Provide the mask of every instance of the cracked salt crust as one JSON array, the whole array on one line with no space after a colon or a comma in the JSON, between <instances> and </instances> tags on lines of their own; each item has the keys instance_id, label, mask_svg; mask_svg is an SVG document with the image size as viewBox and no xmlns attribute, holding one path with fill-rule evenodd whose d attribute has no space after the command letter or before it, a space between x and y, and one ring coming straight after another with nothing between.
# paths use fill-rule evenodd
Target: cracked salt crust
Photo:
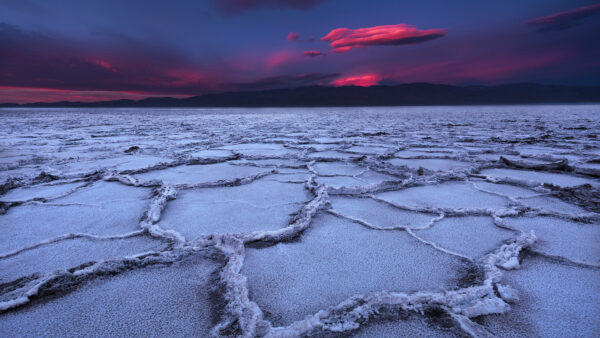
<instances>
[{"instance_id":1,"label":"cracked salt crust","mask_svg":"<svg viewBox=\"0 0 600 338\"><path fill-rule=\"evenodd\" d=\"M596 160L600 144L584 134L600 127L598 106L567 106L475 108L471 107L302 109L154 110L121 114L116 110L1 110L6 122L0 129L0 144L11 150L0 162L0 270L0 331L3 336L86 334L97 332L108 335L292 336L342 334L395 337L412 331L437 336L593 336L598 330L597 284L598 260L598 171L586 161ZM568 127L581 124L563 112L567 108L587 118L588 131ZM541 130L554 130L550 137L538 137Z\"/></svg>"}]
</instances>

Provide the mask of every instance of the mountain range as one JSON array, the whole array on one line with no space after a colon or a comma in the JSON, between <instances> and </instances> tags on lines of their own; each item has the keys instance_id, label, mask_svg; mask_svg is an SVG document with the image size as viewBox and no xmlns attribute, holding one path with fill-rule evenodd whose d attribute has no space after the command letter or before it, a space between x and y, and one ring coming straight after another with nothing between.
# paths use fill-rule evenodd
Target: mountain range
<instances>
[{"instance_id":1,"label":"mountain range","mask_svg":"<svg viewBox=\"0 0 600 338\"><path fill-rule=\"evenodd\" d=\"M43 102L22 104L3 103L0 107L174 107L282 107L389 106L430 105L468 105L491 104L529 104L552 103L585 103L600 102L600 86L575 86L545 85L529 83L510 84L491 86L458 86L424 83L413 83L396 85L363 87L351 86L336 87L322 86L314 86L256 91L228 92L207 94L185 98L156 97L139 100L123 100L88 102L72 102L66 101L47 103Z\"/></svg>"}]
</instances>

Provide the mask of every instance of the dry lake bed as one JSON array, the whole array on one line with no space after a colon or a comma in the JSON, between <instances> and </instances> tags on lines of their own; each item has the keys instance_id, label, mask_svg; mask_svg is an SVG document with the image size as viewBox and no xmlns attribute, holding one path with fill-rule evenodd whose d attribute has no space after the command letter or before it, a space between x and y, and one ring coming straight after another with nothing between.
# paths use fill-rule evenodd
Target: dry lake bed
<instances>
[{"instance_id":1,"label":"dry lake bed","mask_svg":"<svg viewBox=\"0 0 600 338\"><path fill-rule=\"evenodd\" d=\"M532 105L522 106L218 109L0 109L0 337L74 336L346 336L371 337L455 336L596 337L600 329L600 105Z\"/></svg>"}]
</instances>

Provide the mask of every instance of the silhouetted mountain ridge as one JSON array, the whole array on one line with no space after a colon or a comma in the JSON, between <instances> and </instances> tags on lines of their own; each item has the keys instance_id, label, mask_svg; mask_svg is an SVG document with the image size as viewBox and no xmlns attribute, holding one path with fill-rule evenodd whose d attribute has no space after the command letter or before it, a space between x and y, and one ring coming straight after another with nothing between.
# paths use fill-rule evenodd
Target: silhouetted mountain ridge
<instances>
[{"instance_id":1,"label":"silhouetted mountain ridge","mask_svg":"<svg viewBox=\"0 0 600 338\"><path fill-rule=\"evenodd\" d=\"M0 107L174 107L307 107L330 106L396 106L419 105L461 105L484 104L524 104L547 103L575 103L600 102L600 86L567 86L524 83L489 86L458 86L424 83L413 83L390 86L382 86L360 87L352 86L338 87L314 86L256 91L230 92L208 94L181 99L167 97L161 98L148 98L137 101L125 100L90 102L76 102L32 103L20 105L12 104L0 104Z\"/></svg>"}]
</instances>

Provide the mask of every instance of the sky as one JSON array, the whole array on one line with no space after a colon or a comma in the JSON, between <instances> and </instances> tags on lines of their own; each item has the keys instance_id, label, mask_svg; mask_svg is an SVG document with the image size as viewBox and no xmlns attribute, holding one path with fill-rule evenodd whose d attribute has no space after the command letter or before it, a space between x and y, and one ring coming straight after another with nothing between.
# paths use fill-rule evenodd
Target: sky
<instances>
[{"instance_id":1,"label":"sky","mask_svg":"<svg viewBox=\"0 0 600 338\"><path fill-rule=\"evenodd\" d=\"M0 0L0 103L16 102L92 101L154 97L186 97L214 92L260 90L316 85L331 86L365 86L425 82L458 85L489 85L520 82L571 85L600 85L600 1L521 0L517 1L445 0L152 0Z\"/></svg>"}]
</instances>

